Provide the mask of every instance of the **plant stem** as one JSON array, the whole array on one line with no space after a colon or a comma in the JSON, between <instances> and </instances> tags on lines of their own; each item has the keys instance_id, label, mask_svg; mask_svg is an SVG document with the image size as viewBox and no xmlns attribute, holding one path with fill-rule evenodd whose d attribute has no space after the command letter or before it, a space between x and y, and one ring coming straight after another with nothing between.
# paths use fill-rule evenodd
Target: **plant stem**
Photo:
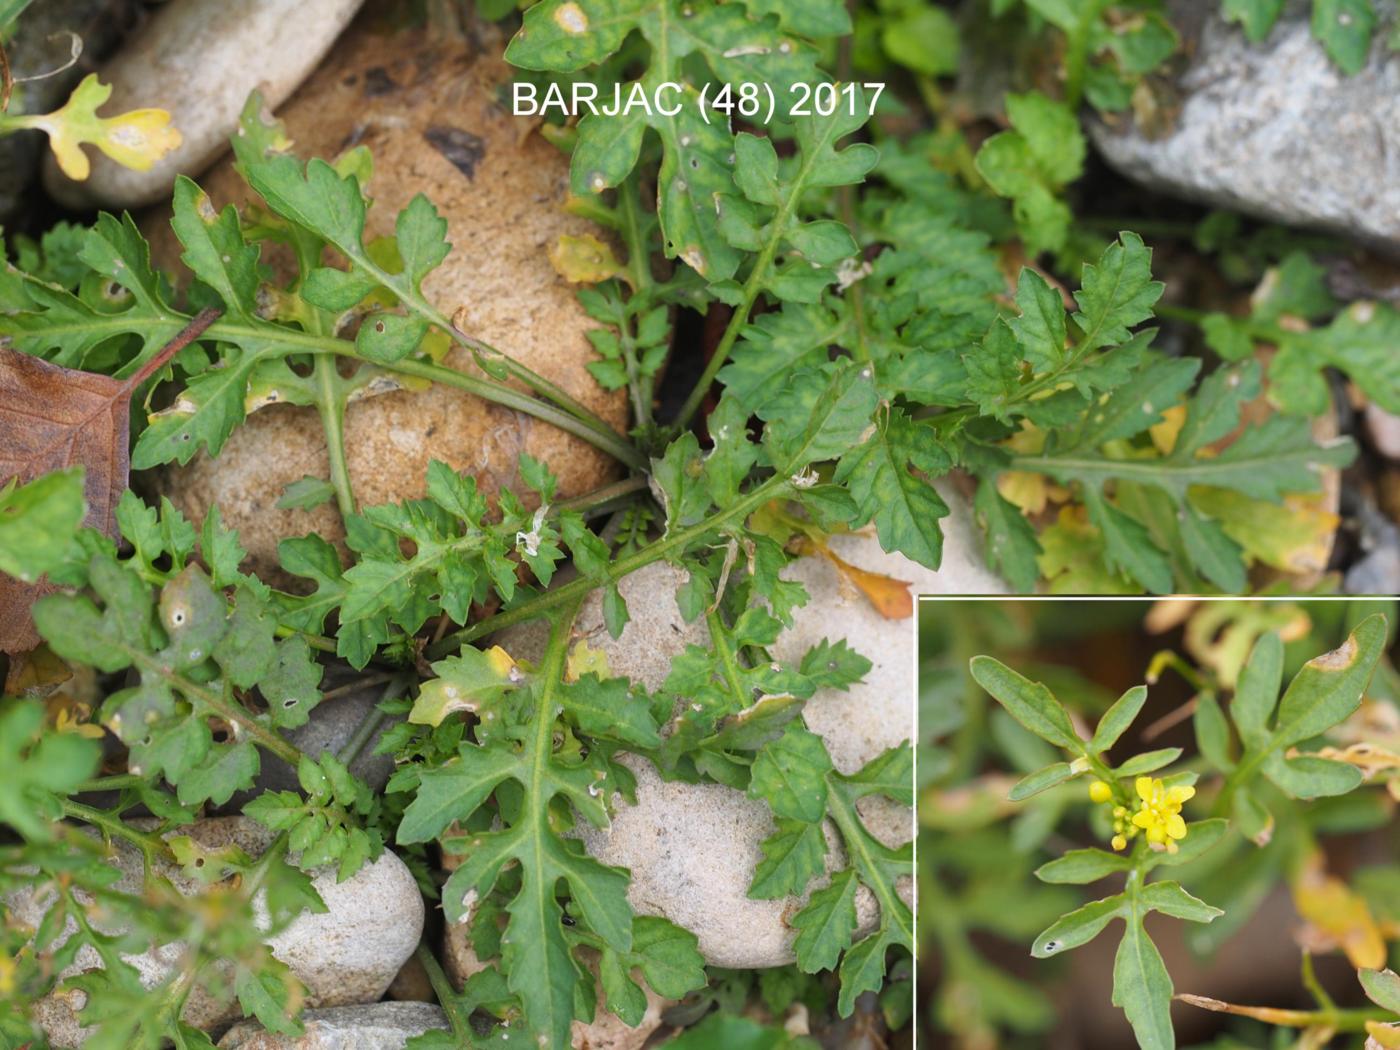
<instances>
[{"instance_id":1,"label":"plant stem","mask_svg":"<svg viewBox=\"0 0 1400 1050\"><path fill-rule=\"evenodd\" d=\"M101 810L65 798L59 800L65 815L102 829L110 836L121 838L135 846L149 859L158 856L170 858L170 849L161 838L130 827L121 820Z\"/></svg>"},{"instance_id":2,"label":"plant stem","mask_svg":"<svg viewBox=\"0 0 1400 1050\"><path fill-rule=\"evenodd\" d=\"M166 681L181 693L198 699L215 714L246 732L261 746L295 768L303 756L301 751L275 731L261 724L235 701L220 696L198 685L168 668L152 655L127 647L122 647L125 653L140 670L154 674Z\"/></svg>"},{"instance_id":3,"label":"plant stem","mask_svg":"<svg viewBox=\"0 0 1400 1050\"><path fill-rule=\"evenodd\" d=\"M1093 25L1100 17L1107 0L1089 0L1081 6L1078 24L1070 35L1065 60L1065 88L1066 102L1071 110L1076 110L1080 104L1089 56L1088 48Z\"/></svg>"},{"instance_id":4,"label":"plant stem","mask_svg":"<svg viewBox=\"0 0 1400 1050\"><path fill-rule=\"evenodd\" d=\"M706 621L710 636L712 646L719 656L726 684L733 696L737 711L744 711L752 702L752 694L744 688L737 658L729 631L717 611L712 609L706 613Z\"/></svg>"},{"instance_id":5,"label":"plant stem","mask_svg":"<svg viewBox=\"0 0 1400 1050\"><path fill-rule=\"evenodd\" d=\"M436 958L424 943L420 943L416 950L416 956L423 967L452 1028L453 1034L459 1041L459 1046L468 1047L474 1046L470 1018L463 1013L461 1006L448 978Z\"/></svg>"},{"instance_id":6,"label":"plant stem","mask_svg":"<svg viewBox=\"0 0 1400 1050\"><path fill-rule=\"evenodd\" d=\"M911 912L899 897L892 882L872 876L880 870L871 852L869 837L854 806L843 793L841 783L829 772L825 778L827 782L827 811L840 832L847 855L858 873L866 874L863 880L880 904L882 919L897 927L897 941L913 949L914 937Z\"/></svg>"},{"instance_id":7,"label":"plant stem","mask_svg":"<svg viewBox=\"0 0 1400 1050\"><path fill-rule=\"evenodd\" d=\"M474 394L484 399L535 417L586 441L636 470L646 470L648 460L622 436L610 428L595 428L560 410L535 398L499 383L470 376L451 368L426 361L407 359L385 367L387 371L424 378ZM354 352L334 351L361 360Z\"/></svg>"},{"instance_id":8,"label":"plant stem","mask_svg":"<svg viewBox=\"0 0 1400 1050\"><path fill-rule=\"evenodd\" d=\"M284 625L279 624L275 631L278 638L289 638L295 636L300 636L304 638L310 647L319 651L334 654L337 648L334 640L323 636L306 632Z\"/></svg>"},{"instance_id":9,"label":"plant stem","mask_svg":"<svg viewBox=\"0 0 1400 1050\"><path fill-rule=\"evenodd\" d=\"M595 517L613 510L618 506L627 504L632 496L648 489L647 477L635 476L630 478L604 486L585 494L556 502L553 506L555 511L571 510L580 512L586 517Z\"/></svg>"},{"instance_id":10,"label":"plant stem","mask_svg":"<svg viewBox=\"0 0 1400 1050\"><path fill-rule=\"evenodd\" d=\"M346 454L344 423L346 401L334 357L318 356L313 363L313 376L317 385L317 407L326 439L331 480L342 519L346 521L357 512Z\"/></svg>"},{"instance_id":11,"label":"plant stem","mask_svg":"<svg viewBox=\"0 0 1400 1050\"><path fill-rule=\"evenodd\" d=\"M437 659L455 651L463 645L511 625L531 619L566 602L579 599L595 588L612 583L674 551L684 550L691 542L737 518L742 519L765 502L777 498L790 487L790 479L784 475L776 475L752 489L732 506L709 517L693 526L676 531L630 555L618 559L599 572L578 578L558 588L540 593L516 606L455 632L429 648L428 657Z\"/></svg>"},{"instance_id":12,"label":"plant stem","mask_svg":"<svg viewBox=\"0 0 1400 1050\"><path fill-rule=\"evenodd\" d=\"M182 350L194 342L212 326L223 313L219 308L209 307L201 311L193 318L161 349L124 381L125 392L129 396L144 382L167 364Z\"/></svg>"},{"instance_id":13,"label":"plant stem","mask_svg":"<svg viewBox=\"0 0 1400 1050\"><path fill-rule=\"evenodd\" d=\"M650 294L653 283L650 267L650 255L640 212L639 192L636 181L638 177L635 172L618 193L619 211L622 221L621 231L627 248L632 294L628 304L634 317L624 321L619 331L619 342L622 352L632 399L635 425L646 426L652 423L652 379L641 375L636 352L637 347L632 330L636 315L650 306Z\"/></svg>"},{"instance_id":14,"label":"plant stem","mask_svg":"<svg viewBox=\"0 0 1400 1050\"><path fill-rule=\"evenodd\" d=\"M387 716L378 706L391 699L409 683L407 675L394 676L383 691L378 702L362 719L353 734L336 755L337 759L348 767L356 760L375 732Z\"/></svg>"},{"instance_id":15,"label":"plant stem","mask_svg":"<svg viewBox=\"0 0 1400 1050\"><path fill-rule=\"evenodd\" d=\"M685 429L700 406L731 351L768 276L768 271L812 169L817 162L819 150L812 150L810 156L804 152L801 166L793 178L791 190L778 209L768 227L771 232L768 241L763 245L743 286L739 303L702 375L681 409L673 425L678 430Z\"/></svg>"},{"instance_id":16,"label":"plant stem","mask_svg":"<svg viewBox=\"0 0 1400 1050\"><path fill-rule=\"evenodd\" d=\"M583 417L491 379L478 378L428 360L406 359L387 366L360 356L352 342L332 335L322 335L269 324L262 325L223 320L209 324L203 334L210 339L236 343L252 339L275 339L282 352L333 354L381 368L386 372L423 378L470 393L483 399L528 414L587 441L635 470L645 470L647 459L620 434L585 411ZM91 335L109 329L113 336L133 331L132 320L119 315L110 321L44 329L47 335L56 338L66 333ZM164 328L177 334L190 320L178 314L145 322L147 333L157 333Z\"/></svg>"}]
</instances>

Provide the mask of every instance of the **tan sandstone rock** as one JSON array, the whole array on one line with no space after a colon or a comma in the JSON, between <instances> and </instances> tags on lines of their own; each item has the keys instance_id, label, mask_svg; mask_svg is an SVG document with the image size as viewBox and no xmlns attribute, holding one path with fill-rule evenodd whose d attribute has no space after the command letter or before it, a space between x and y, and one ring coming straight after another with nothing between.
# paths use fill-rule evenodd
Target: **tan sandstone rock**
<instances>
[{"instance_id":1,"label":"tan sandstone rock","mask_svg":"<svg viewBox=\"0 0 1400 1050\"><path fill-rule=\"evenodd\" d=\"M366 145L374 155L368 237L391 234L396 214L419 192L426 194L446 217L453 253L425 282L425 295L447 315L463 308L463 328L548 378L618 429L626 425L625 395L604 392L583 369L593 353L584 333L594 326L548 260L547 250L560 234L587 232L591 226L561 210L567 193L567 159L499 106L495 89L510 75L496 44L479 45L449 34L418 29L386 33L362 17L343 37L327 61L279 112L300 156L333 157L351 146ZM355 401L347 408L346 441L351 481L362 506L422 496L427 463L434 457L476 477L488 495L517 483L516 464L521 452L543 460L558 475L562 497L586 492L617 476L612 458L548 424L450 388L437 386L422 392L399 391ZM236 528L258 571L275 565L277 540L314 531L336 542L344 535L338 513L330 503L308 510L279 510L274 506L286 485L305 475L329 478L328 458L319 416L314 408L274 405L253 413L214 459L200 454L187 467L164 470L159 486L186 513L197 517L217 502L227 525ZM247 202L252 194L226 161L199 181L217 206ZM171 269L180 250L164 220L146 222L156 260ZM467 350L453 350L446 363L479 375Z\"/></svg>"}]
</instances>

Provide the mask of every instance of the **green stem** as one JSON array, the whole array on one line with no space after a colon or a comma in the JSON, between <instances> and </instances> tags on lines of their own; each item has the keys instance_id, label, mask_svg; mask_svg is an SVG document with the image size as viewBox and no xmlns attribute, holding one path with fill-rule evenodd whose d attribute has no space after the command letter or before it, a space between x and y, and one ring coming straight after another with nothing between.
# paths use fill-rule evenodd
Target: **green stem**
<instances>
[{"instance_id":1,"label":"green stem","mask_svg":"<svg viewBox=\"0 0 1400 1050\"><path fill-rule=\"evenodd\" d=\"M620 434L588 413L587 420L495 380L474 377L428 360L406 359L387 366L360 356L351 341L269 324L259 325L222 320L210 326L202 338L236 343L251 339L266 340L273 336L284 352L336 355L378 367L392 374L411 375L465 391L483 399L522 412L581 438L632 468L644 471L648 464L646 458ZM92 336L107 330L114 336L133 331L132 320L118 314L112 320L46 328L45 336L57 340L67 334ZM165 328L175 336L191 319L175 314L146 322L143 328L153 337Z\"/></svg>"},{"instance_id":2,"label":"green stem","mask_svg":"<svg viewBox=\"0 0 1400 1050\"><path fill-rule=\"evenodd\" d=\"M804 151L801 165L792 182L792 190L779 207L768 228L773 231L756 258L748 278L743 285L740 300L710 360L673 424L677 430L683 430L693 417L727 359L740 332L747 322L749 314L760 292L785 231L814 165L819 160L820 150L811 150L809 155Z\"/></svg>"},{"instance_id":3,"label":"green stem","mask_svg":"<svg viewBox=\"0 0 1400 1050\"><path fill-rule=\"evenodd\" d=\"M631 445L626 439L610 428L595 428L552 406L503 384L476 378L445 366L422 360L407 359L385 367L388 371L427 379L471 393L484 399L538 418L595 446L633 469L646 470L649 464L645 456ZM362 360L354 353L336 352Z\"/></svg>"},{"instance_id":4,"label":"green stem","mask_svg":"<svg viewBox=\"0 0 1400 1050\"><path fill-rule=\"evenodd\" d=\"M284 625L279 624L275 631L278 638L289 638L295 636L300 636L304 638L310 647L322 652L333 654L337 651L337 646L333 639L303 631Z\"/></svg>"},{"instance_id":5,"label":"green stem","mask_svg":"<svg viewBox=\"0 0 1400 1050\"><path fill-rule=\"evenodd\" d=\"M1081 100L1089 55L1088 49L1094 23L1099 19L1108 0L1089 0L1081 6L1078 26L1069 38L1065 61L1065 86L1066 102L1071 109L1077 109Z\"/></svg>"},{"instance_id":6,"label":"green stem","mask_svg":"<svg viewBox=\"0 0 1400 1050\"><path fill-rule=\"evenodd\" d=\"M868 839L854 805L843 793L841 784L829 773L826 777L827 782L828 812L841 834L847 854L856 870L873 873L880 871L877 862L870 852ZM902 936L898 938L903 944L911 946L915 943L911 912L899 897L892 882L882 878L867 877L864 881L879 903L883 920L895 925Z\"/></svg>"},{"instance_id":7,"label":"green stem","mask_svg":"<svg viewBox=\"0 0 1400 1050\"><path fill-rule=\"evenodd\" d=\"M715 610L709 610L705 616L712 647L720 658L720 663L726 684L733 695L737 711L742 711L751 705L752 699L751 693L743 686L741 671L728 628Z\"/></svg>"},{"instance_id":8,"label":"green stem","mask_svg":"<svg viewBox=\"0 0 1400 1050\"><path fill-rule=\"evenodd\" d=\"M198 685L168 668L152 655L127 647L122 647L124 652L141 671L151 673L163 679L181 693L198 699L216 715L246 732L261 746L295 768L302 757L302 752L275 731L261 724L240 705Z\"/></svg>"},{"instance_id":9,"label":"green stem","mask_svg":"<svg viewBox=\"0 0 1400 1050\"><path fill-rule=\"evenodd\" d=\"M642 375L636 353L637 347L633 332L636 315L649 307L652 279L647 239L643 229L636 183L637 176L635 172L618 195L623 237L627 249L632 295L628 304L634 319L624 321L619 331L619 341L627 374L636 426L648 426L652 421L652 380Z\"/></svg>"},{"instance_id":10,"label":"green stem","mask_svg":"<svg viewBox=\"0 0 1400 1050\"><path fill-rule=\"evenodd\" d=\"M122 774L94 778L80 783L74 790L74 794L111 790L117 790L141 785L145 783L145 778L131 774Z\"/></svg>"},{"instance_id":11,"label":"green stem","mask_svg":"<svg viewBox=\"0 0 1400 1050\"><path fill-rule=\"evenodd\" d=\"M464 1012L447 976L436 958L428 948L426 944L420 943L416 951L416 956L423 967L438 999L440 1005L444 1011L452 1028L453 1034L461 1047L474 1047L473 1036L469 1018Z\"/></svg>"},{"instance_id":12,"label":"green stem","mask_svg":"<svg viewBox=\"0 0 1400 1050\"><path fill-rule=\"evenodd\" d=\"M347 521L357 511L346 455L344 421L346 401L334 357L318 356L313 363L313 376L317 385L317 405L327 444L331 482L335 490L338 507L343 520Z\"/></svg>"},{"instance_id":13,"label":"green stem","mask_svg":"<svg viewBox=\"0 0 1400 1050\"><path fill-rule=\"evenodd\" d=\"M786 475L776 475L752 489L734 504L694 525L674 532L630 555L618 559L594 574L579 577L565 585L539 594L514 607L487 618L447 636L427 650L429 658L438 659L455 651L463 645L511 625L532 619L567 602L579 599L594 589L617 581L640 568L677 551L682 551L700 537L737 519L742 519L768 501L777 498L790 488L791 482Z\"/></svg>"},{"instance_id":14,"label":"green stem","mask_svg":"<svg viewBox=\"0 0 1400 1050\"><path fill-rule=\"evenodd\" d=\"M630 502L633 496L648 489L648 482L646 477L636 476L604 486L585 494L555 503L552 508L557 512L569 510L578 512L587 517L595 517L609 512L620 506Z\"/></svg>"},{"instance_id":15,"label":"green stem","mask_svg":"<svg viewBox=\"0 0 1400 1050\"><path fill-rule=\"evenodd\" d=\"M65 816L70 817L100 828L110 836L123 839L136 847L149 859L160 856L168 859L172 858L169 847L159 836L148 834L130 827L121 820L106 812L69 799L59 799Z\"/></svg>"},{"instance_id":16,"label":"green stem","mask_svg":"<svg viewBox=\"0 0 1400 1050\"><path fill-rule=\"evenodd\" d=\"M395 676L383 691L378 702L362 719L353 734L336 755L337 759L347 767L354 763L365 746L387 716L379 707L408 685L408 676Z\"/></svg>"}]
</instances>

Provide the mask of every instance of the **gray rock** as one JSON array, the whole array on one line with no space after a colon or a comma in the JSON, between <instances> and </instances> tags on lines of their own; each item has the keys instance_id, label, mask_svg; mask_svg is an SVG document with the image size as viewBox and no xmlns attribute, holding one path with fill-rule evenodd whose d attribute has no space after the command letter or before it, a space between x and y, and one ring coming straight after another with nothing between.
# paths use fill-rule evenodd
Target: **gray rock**
<instances>
[{"instance_id":1,"label":"gray rock","mask_svg":"<svg viewBox=\"0 0 1400 1050\"><path fill-rule=\"evenodd\" d=\"M1360 526L1360 545L1364 555L1347 570L1344 582L1344 591L1351 594L1393 595L1400 592L1400 529L1367 499L1358 504L1357 520Z\"/></svg>"},{"instance_id":2,"label":"gray rock","mask_svg":"<svg viewBox=\"0 0 1400 1050\"><path fill-rule=\"evenodd\" d=\"M1224 22L1215 10L1201 19L1202 3L1179 0L1171 7L1180 24L1198 23L1198 39L1187 41L1188 64L1178 81L1183 101L1172 131L1156 140L1133 128L1118 130L1095 118L1089 121L1090 136L1108 162L1133 179L1170 193L1286 223L1339 232L1393 253L1400 252L1400 58L1388 49L1384 20L1365 69L1352 77L1341 72L1310 33L1308 3L1291 0L1268 38L1251 45L1238 26ZM1389 1L1381 6L1387 16L1395 9Z\"/></svg>"},{"instance_id":3,"label":"gray rock","mask_svg":"<svg viewBox=\"0 0 1400 1050\"><path fill-rule=\"evenodd\" d=\"M372 716L386 685L379 683L322 701L313 709L307 724L284 733L285 737L302 752L315 757L327 751L338 755L349 742L365 719ZM375 792L382 790L394 769L393 756L373 754L374 748L384 733L401 718L384 717L349 768ZM295 769L275 756L263 753L256 783L258 792L265 790L299 790ZM364 675L341 667L330 667L320 687L326 692L345 686Z\"/></svg>"},{"instance_id":4,"label":"gray rock","mask_svg":"<svg viewBox=\"0 0 1400 1050\"><path fill-rule=\"evenodd\" d=\"M284 1036L268 1032L257 1022L243 1022L230 1029L217 1044L223 1050L401 1050L409 1039L432 1029L446 1029L450 1026L441 1008L435 1004L420 1002L383 1002L372 1004L308 1010L301 1015L305 1030L303 1036Z\"/></svg>"},{"instance_id":5,"label":"gray rock","mask_svg":"<svg viewBox=\"0 0 1400 1050\"><path fill-rule=\"evenodd\" d=\"M45 184L52 196L74 207L134 208L168 198L177 172L197 176L224 152L250 91L259 87L271 108L280 105L313 71L360 6L363 0L303 0L299 4L258 0L185 0L164 4L143 31L98 72L114 88L104 114L151 106L169 111L183 143L144 173L124 168L104 156L94 156L91 175L84 183L67 179L50 160L45 167Z\"/></svg>"},{"instance_id":6,"label":"gray rock","mask_svg":"<svg viewBox=\"0 0 1400 1050\"><path fill-rule=\"evenodd\" d=\"M389 850L343 883L336 883L334 868L316 872L312 882L328 908L324 913L305 912L267 942L275 955L306 985L308 1006L333 1006L371 1002L381 997L401 965L418 945L424 918L423 900L411 872ZM187 835L208 849L233 844L256 856L272 842L273 834L245 817L220 817L201 821L170 833ZM60 989L35 1005L34 1016L55 1048L79 1047L88 1033L75 1019L85 1000L84 993ZM179 943L154 946L142 953L122 957L138 971L143 984L150 988L166 979L187 950ZM209 1028L242 1016L236 1004L197 987L187 1001L183 1019L196 1027ZM3 904L14 922L34 929L53 902L52 894L22 887L3 896ZM112 864L122 873L115 890L138 895L142 885L142 856L133 846L114 840ZM183 893L194 895L201 887L169 863L157 861L157 869ZM103 965L92 947L84 944L62 978ZM59 943L77 930L71 918ZM265 912L255 899L255 907L265 922ZM119 930L96 924L108 933Z\"/></svg>"},{"instance_id":7,"label":"gray rock","mask_svg":"<svg viewBox=\"0 0 1400 1050\"><path fill-rule=\"evenodd\" d=\"M6 45L6 54L16 81L7 112L13 115L49 112L61 106L71 90L117 38L131 12L132 0L35 0L20 17L13 40ZM20 203L22 195L38 174L40 158L46 147L46 137L39 131L24 131L0 139L0 220L8 221ZM76 62L72 62L72 46L76 35L82 52Z\"/></svg>"},{"instance_id":8,"label":"gray rock","mask_svg":"<svg viewBox=\"0 0 1400 1050\"><path fill-rule=\"evenodd\" d=\"M632 873L627 898L637 913L662 916L697 935L699 950L708 964L735 969L786 965L795 959L792 946L795 933L787 921L806 904L807 896L758 901L747 896L755 868L763 856L760 844L775 831L768 805L732 788L714 783L694 784L664 781L647 760L626 754L619 759L636 775L636 805L615 798L616 811L609 827L600 830L583 823L580 836L590 854L605 864L627 868ZM858 926L862 934L872 927L879 914L873 897L862 886L857 895ZM844 858L835 829L827 826L827 869L844 867Z\"/></svg>"}]
</instances>

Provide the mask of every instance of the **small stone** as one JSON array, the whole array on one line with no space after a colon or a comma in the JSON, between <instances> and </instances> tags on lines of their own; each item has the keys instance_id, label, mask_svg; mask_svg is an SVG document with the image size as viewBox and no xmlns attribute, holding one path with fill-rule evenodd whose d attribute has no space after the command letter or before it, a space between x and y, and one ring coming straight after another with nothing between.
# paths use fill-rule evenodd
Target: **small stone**
<instances>
[{"instance_id":1,"label":"small stone","mask_svg":"<svg viewBox=\"0 0 1400 1050\"><path fill-rule=\"evenodd\" d=\"M1356 518L1360 531L1359 541L1363 556L1356 560L1346 572L1344 583L1345 592L1351 594L1393 595L1400 592L1400 529L1367 499L1363 498L1357 508Z\"/></svg>"},{"instance_id":2,"label":"small stone","mask_svg":"<svg viewBox=\"0 0 1400 1050\"><path fill-rule=\"evenodd\" d=\"M422 1002L382 1002L370 1004L306 1010L302 1016L304 1035L288 1036L269 1033L257 1022L241 1022L229 1030L218 1043L220 1050L401 1050L409 1039L430 1030L450 1028L445 1014L437 1004Z\"/></svg>"},{"instance_id":3,"label":"small stone","mask_svg":"<svg viewBox=\"0 0 1400 1050\"><path fill-rule=\"evenodd\" d=\"M1400 417L1372 403L1366 406L1365 413L1366 428L1372 444L1379 452L1391 460L1400 461Z\"/></svg>"},{"instance_id":4,"label":"small stone","mask_svg":"<svg viewBox=\"0 0 1400 1050\"><path fill-rule=\"evenodd\" d=\"M609 826L601 830L581 821L579 835L589 853L603 863L630 869L628 899L639 914L658 915L695 934L706 964L737 969L786 965L794 960L792 942L796 933L787 922L806 902L806 897L758 901L747 896L755 868L762 859L760 843L774 833L774 825L767 804L721 784L665 782L647 760L624 753L618 758L636 776L636 805L616 799L616 811ZM862 886L856 899L860 931L867 933L878 917L874 900ZM839 868L844 862L835 830L827 826L827 868Z\"/></svg>"},{"instance_id":5,"label":"small stone","mask_svg":"<svg viewBox=\"0 0 1400 1050\"><path fill-rule=\"evenodd\" d=\"M1176 0L1170 5L1173 23L1189 29L1183 50L1191 59L1176 84L1183 98L1172 130L1156 138L1133 126L1116 127L1121 118L1091 119L1088 128L1095 144L1110 164L1132 178L1163 191L1285 223L1329 230L1361 239L1393 254L1400 249L1400 65L1391 59L1383 33L1377 33L1367 65L1356 75L1343 74L1311 33L1308 3L1290 2L1267 37L1256 45L1248 42L1241 28L1192 0Z\"/></svg>"},{"instance_id":6,"label":"small stone","mask_svg":"<svg viewBox=\"0 0 1400 1050\"><path fill-rule=\"evenodd\" d=\"M330 1006L379 1000L396 973L418 944L424 919L422 896L409 869L388 850L345 882L337 883L333 866L313 873L313 884L328 909L323 913L305 912L266 943L306 986L308 1006ZM218 817L171 831L171 835L187 835L208 850L234 844L255 857L267 848L276 836L247 817ZM82 994L60 990L35 1004L34 1016L55 1048L79 1047L88 1034L74 1016L84 1003ZM213 997L197 986L187 1001L182 1018L192 1026L208 1029L242 1016L236 1002ZM150 988L166 979L180 960L181 945L157 945L145 952L122 957L138 971L143 984ZM52 898L19 888L0 897L14 921L35 929L52 903ZM114 865L122 874L113 889L138 895L142 882L142 857L138 850L121 840L113 840ZM157 861L157 870L183 893L196 894L201 886L166 861ZM92 947L84 944L62 978L103 965ZM77 930L71 918L59 944ZM108 933L119 932L97 924Z\"/></svg>"},{"instance_id":7,"label":"small stone","mask_svg":"<svg viewBox=\"0 0 1400 1050\"><path fill-rule=\"evenodd\" d=\"M549 262L547 249L562 234L578 235L597 228L562 210L568 195L568 158L497 104L497 88L512 75L494 43L480 52L468 41L421 28L384 33L360 19L340 40L324 64L278 112L300 156L334 157L350 145L366 145L374 156L366 239L392 234L397 213L422 192L447 220L451 254L423 283L426 298L471 333L557 384L620 432L627 424L626 392L604 392L583 367L596 356L585 333L596 326ZM391 381L387 391L348 404L345 442L350 476L357 501L364 507L422 497L429 462L436 458L473 477L487 497L520 485L516 466L523 453L545 462L559 480L559 498L581 495L615 478L618 467L606 453L548 424L453 388L399 389ZM313 532L339 544L345 535L340 515L333 503L299 511L275 506L286 486L305 476L331 476L323 427L316 408L274 403L251 414L214 458L200 453L187 466L164 469L156 484L195 521L217 503L226 526L237 529L254 571L285 586L276 554L280 539ZM216 207L249 202L253 194L226 161L199 180ZM145 223L156 262L172 270L181 250L163 214ZM443 362L467 374L481 376L470 352L458 346ZM283 276L290 272L290 256L268 249L263 259ZM491 26L477 26L482 39L491 39Z\"/></svg>"},{"instance_id":8,"label":"small stone","mask_svg":"<svg viewBox=\"0 0 1400 1050\"><path fill-rule=\"evenodd\" d=\"M361 5L362 0L303 0L297 3L268 3L263 0L183 0L163 5L142 32L98 71L100 79L114 88L101 113L110 115L142 107L168 110L183 143L145 172L124 168L93 150L90 178L80 183L64 177L50 157L45 166L45 186L54 197L72 207L134 208L168 199L177 174L198 175L224 152L250 91L260 87L270 106L280 105L318 64Z\"/></svg>"}]
</instances>

